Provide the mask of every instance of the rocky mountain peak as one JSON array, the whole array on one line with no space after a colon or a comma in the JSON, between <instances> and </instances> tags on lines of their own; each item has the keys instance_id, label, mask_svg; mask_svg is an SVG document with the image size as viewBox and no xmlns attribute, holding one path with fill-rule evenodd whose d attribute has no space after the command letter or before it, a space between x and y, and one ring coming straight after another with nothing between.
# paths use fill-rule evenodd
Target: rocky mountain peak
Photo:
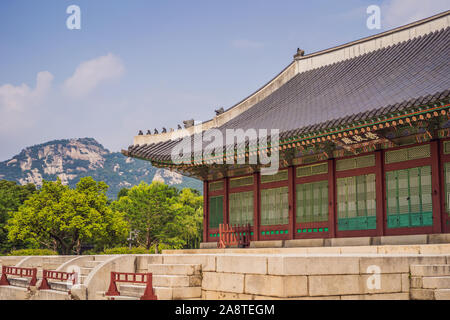
<instances>
[{"instance_id":1,"label":"rocky mountain peak","mask_svg":"<svg viewBox=\"0 0 450 320\"><path fill-rule=\"evenodd\" d=\"M110 186L109 195L113 198L121 188L136 185L142 180L149 183L155 180L162 181L168 184L183 187L188 186L201 190L201 183L195 179L187 178L169 171L152 167L149 162L128 158L117 152L111 152L105 148L93 138L82 138L78 139L71 139L55 140L25 148L19 154L8 160L0 163L0 178L19 182L21 184L31 183L41 186L43 180L55 180L59 177L63 183L74 187L81 177L91 176L95 179L104 181Z\"/></svg>"}]
</instances>

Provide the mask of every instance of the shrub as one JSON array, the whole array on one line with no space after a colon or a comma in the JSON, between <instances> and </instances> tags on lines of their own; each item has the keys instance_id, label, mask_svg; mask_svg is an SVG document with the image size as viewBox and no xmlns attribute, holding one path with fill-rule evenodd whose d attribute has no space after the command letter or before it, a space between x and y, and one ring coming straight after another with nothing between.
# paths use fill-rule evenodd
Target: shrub
<instances>
[{"instance_id":1,"label":"shrub","mask_svg":"<svg viewBox=\"0 0 450 320\"><path fill-rule=\"evenodd\" d=\"M14 250L9 252L8 256L38 256L53 255L57 255L59 254L55 251L48 249L22 249L18 250Z\"/></svg>"},{"instance_id":2,"label":"shrub","mask_svg":"<svg viewBox=\"0 0 450 320\"><path fill-rule=\"evenodd\" d=\"M116 248L112 248L106 249L102 252L99 254L107 254L105 255L114 254L147 254L154 253L154 251L148 250L146 248L142 247L135 247L130 249L127 247L114 247Z\"/></svg>"},{"instance_id":3,"label":"shrub","mask_svg":"<svg viewBox=\"0 0 450 320\"><path fill-rule=\"evenodd\" d=\"M148 250L144 247L132 247L130 250L129 247L118 247L110 248L106 249L99 253L95 253L94 251L87 253L89 252L85 252L82 254L103 254L107 255L116 254L154 254L155 252L155 245L152 245ZM158 245L158 251L160 254L162 250L171 249L175 249L175 247L167 244L161 243L159 244Z\"/></svg>"}]
</instances>

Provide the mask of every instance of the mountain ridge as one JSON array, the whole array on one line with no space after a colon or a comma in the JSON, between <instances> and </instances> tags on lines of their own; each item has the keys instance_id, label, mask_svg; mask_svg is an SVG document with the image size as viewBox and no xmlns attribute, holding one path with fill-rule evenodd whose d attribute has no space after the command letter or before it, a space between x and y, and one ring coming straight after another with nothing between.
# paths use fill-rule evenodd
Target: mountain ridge
<instances>
[{"instance_id":1,"label":"mountain ridge","mask_svg":"<svg viewBox=\"0 0 450 320\"><path fill-rule=\"evenodd\" d=\"M103 181L109 185L108 197L115 198L119 190L125 187L129 188L143 181L151 183L154 179L179 188L190 187L202 191L202 185L201 181L183 176L177 173L153 167L150 162L126 157L119 152L111 152L93 138L85 138L63 139L53 140L24 148L20 153L7 160L0 162L0 179L15 181L21 184L32 183L41 187L43 179L54 181L59 177L64 184L74 187L81 177L92 176L95 180Z\"/></svg>"}]
</instances>

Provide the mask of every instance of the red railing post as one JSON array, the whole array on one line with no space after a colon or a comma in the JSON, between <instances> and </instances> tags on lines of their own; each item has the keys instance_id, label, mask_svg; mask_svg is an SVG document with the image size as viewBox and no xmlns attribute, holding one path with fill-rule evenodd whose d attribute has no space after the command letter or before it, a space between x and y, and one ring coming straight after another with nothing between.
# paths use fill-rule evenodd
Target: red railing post
<instances>
[{"instance_id":1,"label":"red railing post","mask_svg":"<svg viewBox=\"0 0 450 320\"><path fill-rule=\"evenodd\" d=\"M108 290L105 294L107 296L119 296L120 294L120 293L117 288L116 281L116 272L111 272L111 276L109 289Z\"/></svg>"},{"instance_id":2,"label":"red railing post","mask_svg":"<svg viewBox=\"0 0 450 320\"><path fill-rule=\"evenodd\" d=\"M7 278L6 271L7 266L6 268L6 266L2 266L2 275L0 279L0 286L6 286L10 285L10 284Z\"/></svg>"},{"instance_id":3,"label":"red railing post","mask_svg":"<svg viewBox=\"0 0 450 320\"><path fill-rule=\"evenodd\" d=\"M141 300L157 300L157 296L154 293L153 287L152 284L152 273L148 273L147 276L146 286L145 291L143 295L140 299Z\"/></svg>"},{"instance_id":4,"label":"red railing post","mask_svg":"<svg viewBox=\"0 0 450 320\"><path fill-rule=\"evenodd\" d=\"M36 286L37 280L37 268L33 268L31 271L31 280L29 285L30 287L32 286Z\"/></svg>"},{"instance_id":5,"label":"red railing post","mask_svg":"<svg viewBox=\"0 0 450 320\"><path fill-rule=\"evenodd\" d=\"M39 290L46 290L51 289L48 283L47 278L47 270L44 269L43 272L43 277L40 285L38 289Z\"/></svg>"}]
</instances>

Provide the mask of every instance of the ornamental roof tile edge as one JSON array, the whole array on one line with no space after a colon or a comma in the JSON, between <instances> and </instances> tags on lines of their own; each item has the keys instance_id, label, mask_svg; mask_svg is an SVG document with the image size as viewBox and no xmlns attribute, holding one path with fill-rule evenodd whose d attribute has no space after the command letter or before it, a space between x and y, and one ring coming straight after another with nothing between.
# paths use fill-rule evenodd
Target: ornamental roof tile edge
<instances>
[{"instance_id":1,"label":"ornamental roof tile edge","mask_svg":"<svg viewBox=\"0 0 450 320\"><path fill-rule=\"evenodd\" d=\"M353 41L347 43L294 58L294 60L272 79L247 97L227 109L222 113L209 120L204 121L201 125L203 130L219 127L226 123L250 108L268 96L298 74L304 72L356 57L365 54L411 39L442 29L450 25L450 10L447 11L377 34ZM176 139L191 135L198 129L199 125L195 125L189 128L185 128L171 132L149 135L136 135L132 144L154 143ZM359 46L358 50L348 50L356 46Z\"/></svg>"},{"instance_id":2,"label":"ornamental roof tile edge","mask_svg":"<svg viewBox=\"0 0 450 320\"><path fill-rule=\"evenodd\" d=\"M300 68L296 65L296 73L285 82L258 101L245 109L239 112L219 126L216 120L216 126L206 126L205 130L214 127L223 128L225 124L236 122L231 120L238 118L244 119L252 116L253 112L245 112L257 105L261 105L261 101L275 99L277 91L285 91L291 87L296 87L302 90L310 83L296 83L294 78L298 78L300 74L311 74L311 70L317 70L316 74L326 67L333 70L330 66L334 66L335 70L342 72L337 68L340 63L351 60L347 65L348 72L366 66L367 59L355 59L363 56L380 59L377 69L384 71L390 66L379 65L391 54L399 54L396 60L405 59L407 63L413 53L410 48L422 50L423 44L436 44L440 50L444 50L449 42L449 30L441 30L448 27L450 23L449 10L438 15L425 19L376 35L301 57L293 62L271 81L262 88L266 87L289 68L310 58L325 55L357 45L366 45L370 41L379 40L385 37L392 37L389 41L379 41L379 47L374 46L368 47L366 53L358 49L359 54L352 57L348 54L338 55L334 57L336 61L321 61L322 66L318 63L311 63ZM381 116L396 110L404 110L404 108L428 103L440 98L448 98L448 73L444 72L435 71L425 74L430 77L432 83L433 77L439 77L444 80L444 86L438 86L440 90L431 91L432 84L423 92L430 93L425 95L422 91L417 91L421 97L414 96L414 90L411 86L411 95L408 99L398 100L389 105L380 104L370 110L365 110L342 117L329 119L325 121L313 123L295 128L286 128L282 133L288 137L295 136L317 130L322 130L332 127L341 126L351 121L359 121L364 118ZM150 141L135 139L135 144L123 153L129 156L140 156L149 159L167 159L168 145L173 145L174 141L163 139ZM177 141L186 135L191 135L196 128L192 126L191 130L184 130L183 134L175 135ZM439 61L442 57L436 54L436 50L426 48L435 55L438 62L443 63L448 69L448 61ZM416 71L406 69L401 71L413 81L418 80L410 75ZM398 91L410 89L406 84L400 83ZM237 104L209 122L213 121L239 105ZM398 92L387 92L394 97L399 99ZM400 32L408 32L400 36L396 36ZM420 57L424 60L428 59L427 55ZM375 94L374 100L379 101ZM251 97L261 91L256 91ZM173 132L169 137L174 137ZM137 136L141 138L146 136Z\"/></svg>"}]
</instances>

